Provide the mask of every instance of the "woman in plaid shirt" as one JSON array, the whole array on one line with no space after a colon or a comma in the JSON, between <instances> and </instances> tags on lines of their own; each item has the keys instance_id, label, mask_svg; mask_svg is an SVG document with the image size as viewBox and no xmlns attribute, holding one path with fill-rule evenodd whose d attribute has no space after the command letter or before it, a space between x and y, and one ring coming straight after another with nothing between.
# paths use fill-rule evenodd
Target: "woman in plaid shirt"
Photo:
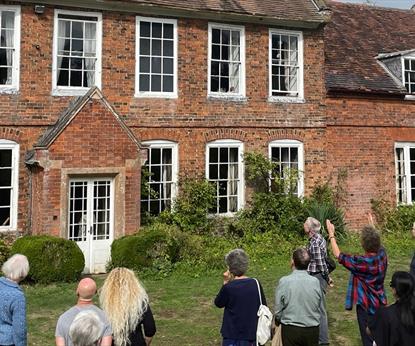
<instances>
[{"instance_id":1,"label":"woman in plaid shirt","mask_svg":"<svg viewBox=\"0 0 415 346\"><path fill-rule=\"evenodd\" d=\"M349 255L342 253L337 244L335 237L335 226L328 220L326 220L328 234L333 254L343 266L351 272L346 299L346 309L351 310L354 304L356 307L357 317L362 341L364 346L373 346L373 339L367 335L366 330L368 323L372 318L378 308L387 304L384 288L384 283L387 267L387 256L384 248L382 247L379 234L373 226L365 226L361 233L361 243L365 253L364 255Z\"/></svg>"}]
</instances>

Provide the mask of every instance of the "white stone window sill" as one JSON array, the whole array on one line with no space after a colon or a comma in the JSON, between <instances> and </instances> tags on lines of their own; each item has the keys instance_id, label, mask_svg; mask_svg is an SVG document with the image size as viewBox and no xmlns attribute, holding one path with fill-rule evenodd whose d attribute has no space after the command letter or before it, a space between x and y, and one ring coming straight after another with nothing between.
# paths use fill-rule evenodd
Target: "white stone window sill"
<instances>
[{"instance_id":1,"label":"white stone window sill","mask_svg":"<svg viewBox=\"0 0 415 346\"><path fill-rule=\"evenodd\" d=\"M91 88L57 88L52 90L52 96L82 96L86 94L90 89Z\"/></svg>"},{"instance_id":2,"label":"white stone window sill","mask_svg":"<svg viewBox=\"0 0 415 346\"><path fill-rule=\"evenodd\" d=\"M411 101L415 101L415 95L413 94L407 94L409 95L405 95L405 100Z\"/></svg>"},{"instance_id":3,"label":"white stone window sill","mask_svg":"<svg viewBox=\"0 0 415 346\"><path fill-rule=\"evenodd\" d=\"M247 97L243 95L233 94L208 94L208 100L228 101L231 102L245 102L247 101Z\"/></svg>"},{"instance_id":4,"label":"white stone window sill","mask_svg":"<svg viewBox=\"0 0 415 346\"><path fill-rule=\"evenodd\" d=\"M133 96L137 98L147 98L166 99L177 99L178 97L177 93L159 93L153 92L151 93L137 93Z\"/></svg>"},{"instance_id":5,"label":"white stone window sill","mask_svg":"<svg viewBox=\"0 0 415 346\"><path fill-rule=\"evenodd\" d=\"M19 90L18 89L17 87L9 86L0 86L0 94L17 94Z\"/></svg>"},{"instance_id":6,"label":"white stone window sill","mask_svg":"<svg viewBox=\"0 0 415 346\"><path fill-rule=\"evenodd\" d=\"M306 102L304 98L297 97L279 96L269 96L268 98L268 102L273 103L289 103L302 104Z\"/></svg>"}]
</instances>

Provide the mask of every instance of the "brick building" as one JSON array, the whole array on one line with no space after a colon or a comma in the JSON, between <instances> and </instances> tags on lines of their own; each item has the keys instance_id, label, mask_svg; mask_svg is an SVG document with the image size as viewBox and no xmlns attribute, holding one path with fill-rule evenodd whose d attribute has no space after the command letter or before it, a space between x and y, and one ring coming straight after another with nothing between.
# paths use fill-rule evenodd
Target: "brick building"
<instances>
[{"instance_id":1,"label":"brick building","mask_svg":"<svg viewBox=\"0 0 415 346\"><path fill-rule=\"evenodd\" d=\"M345 186L347 193L345 204L347 220L352 227L360 227L365 221L365 213L371 209L371 199L385 199L395 203L412 203L415 198L415 101L413 94L415 90L415 31L412 24L415 19L415 12L411 10L402 10L353 4L344 4L332 1L327 3L332 11L331 22L325 27L325 49L327 124L327 172L335 177L340 170L344 170L347 175Z\"/></svg>"},{"instance_id":2,"label":"brick building","mask_svg":"<svg viewBox=\"0 0 415 346\"><path fill-rule=\"evenodd\" d=\"M321 0L200 1L138 0L76 0L64 1L41 0L34 3L29 1L2 1L0 5L1 48L0 53L0 231L56 235L77 241L84 253L88 271L102 271L109 254L109 245L114 238L135 232L140 224L140 211L156 214L169 206L177 191L178 177L205 177L217 185L217 214L231 215L244 206L246 199L242 153L249 151L261 151L285 167L295 168L302 172L298 182L298 195L308 194L317 181L325 180L328 155L326 147L327 132L324 73L324 26L328 19ZM158 192L157 197L140 196L140 173L143 162L152 173L151 187Z\"/></svg>"}]
</instances>

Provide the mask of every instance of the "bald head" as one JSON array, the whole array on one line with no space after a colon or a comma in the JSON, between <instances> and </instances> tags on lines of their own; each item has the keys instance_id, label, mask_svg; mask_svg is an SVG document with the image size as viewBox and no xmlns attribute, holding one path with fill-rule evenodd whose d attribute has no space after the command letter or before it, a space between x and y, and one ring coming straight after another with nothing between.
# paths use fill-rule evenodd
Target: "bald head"
<instances>
[{"instance_id":1,"label":"bald head","mask_svg":"<svg viewBox=\"0 0 415 346\"><path fill-rule=\"evenodd\" d=\"M90 278L83 278L79 283L76 291L79 298L79 299L84 300L92 300L92 299L95 294L97 290L97 288L96 284L94 280Z\"/></svg>"}]
</instances>

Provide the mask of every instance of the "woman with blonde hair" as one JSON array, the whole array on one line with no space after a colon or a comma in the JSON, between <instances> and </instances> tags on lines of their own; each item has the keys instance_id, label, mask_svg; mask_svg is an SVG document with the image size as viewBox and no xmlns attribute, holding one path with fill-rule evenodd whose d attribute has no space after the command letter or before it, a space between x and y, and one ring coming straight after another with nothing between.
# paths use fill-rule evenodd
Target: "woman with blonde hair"
<instances>
[{"instance_id":1,"label":"woman with blonde hair","mask_svg":"<svg viewBox=\"0 0 415 346\"><path fill-rule=\"evenodd\" d=\"M113 333L113 346L149 346L156 331L154 319L149 304L148 296L145 290L133 271L126 268L115 268L109 274L105 281L100 293L100 303L101 307L106 313L112 327Z\"/></svg>"}]
</instances>

